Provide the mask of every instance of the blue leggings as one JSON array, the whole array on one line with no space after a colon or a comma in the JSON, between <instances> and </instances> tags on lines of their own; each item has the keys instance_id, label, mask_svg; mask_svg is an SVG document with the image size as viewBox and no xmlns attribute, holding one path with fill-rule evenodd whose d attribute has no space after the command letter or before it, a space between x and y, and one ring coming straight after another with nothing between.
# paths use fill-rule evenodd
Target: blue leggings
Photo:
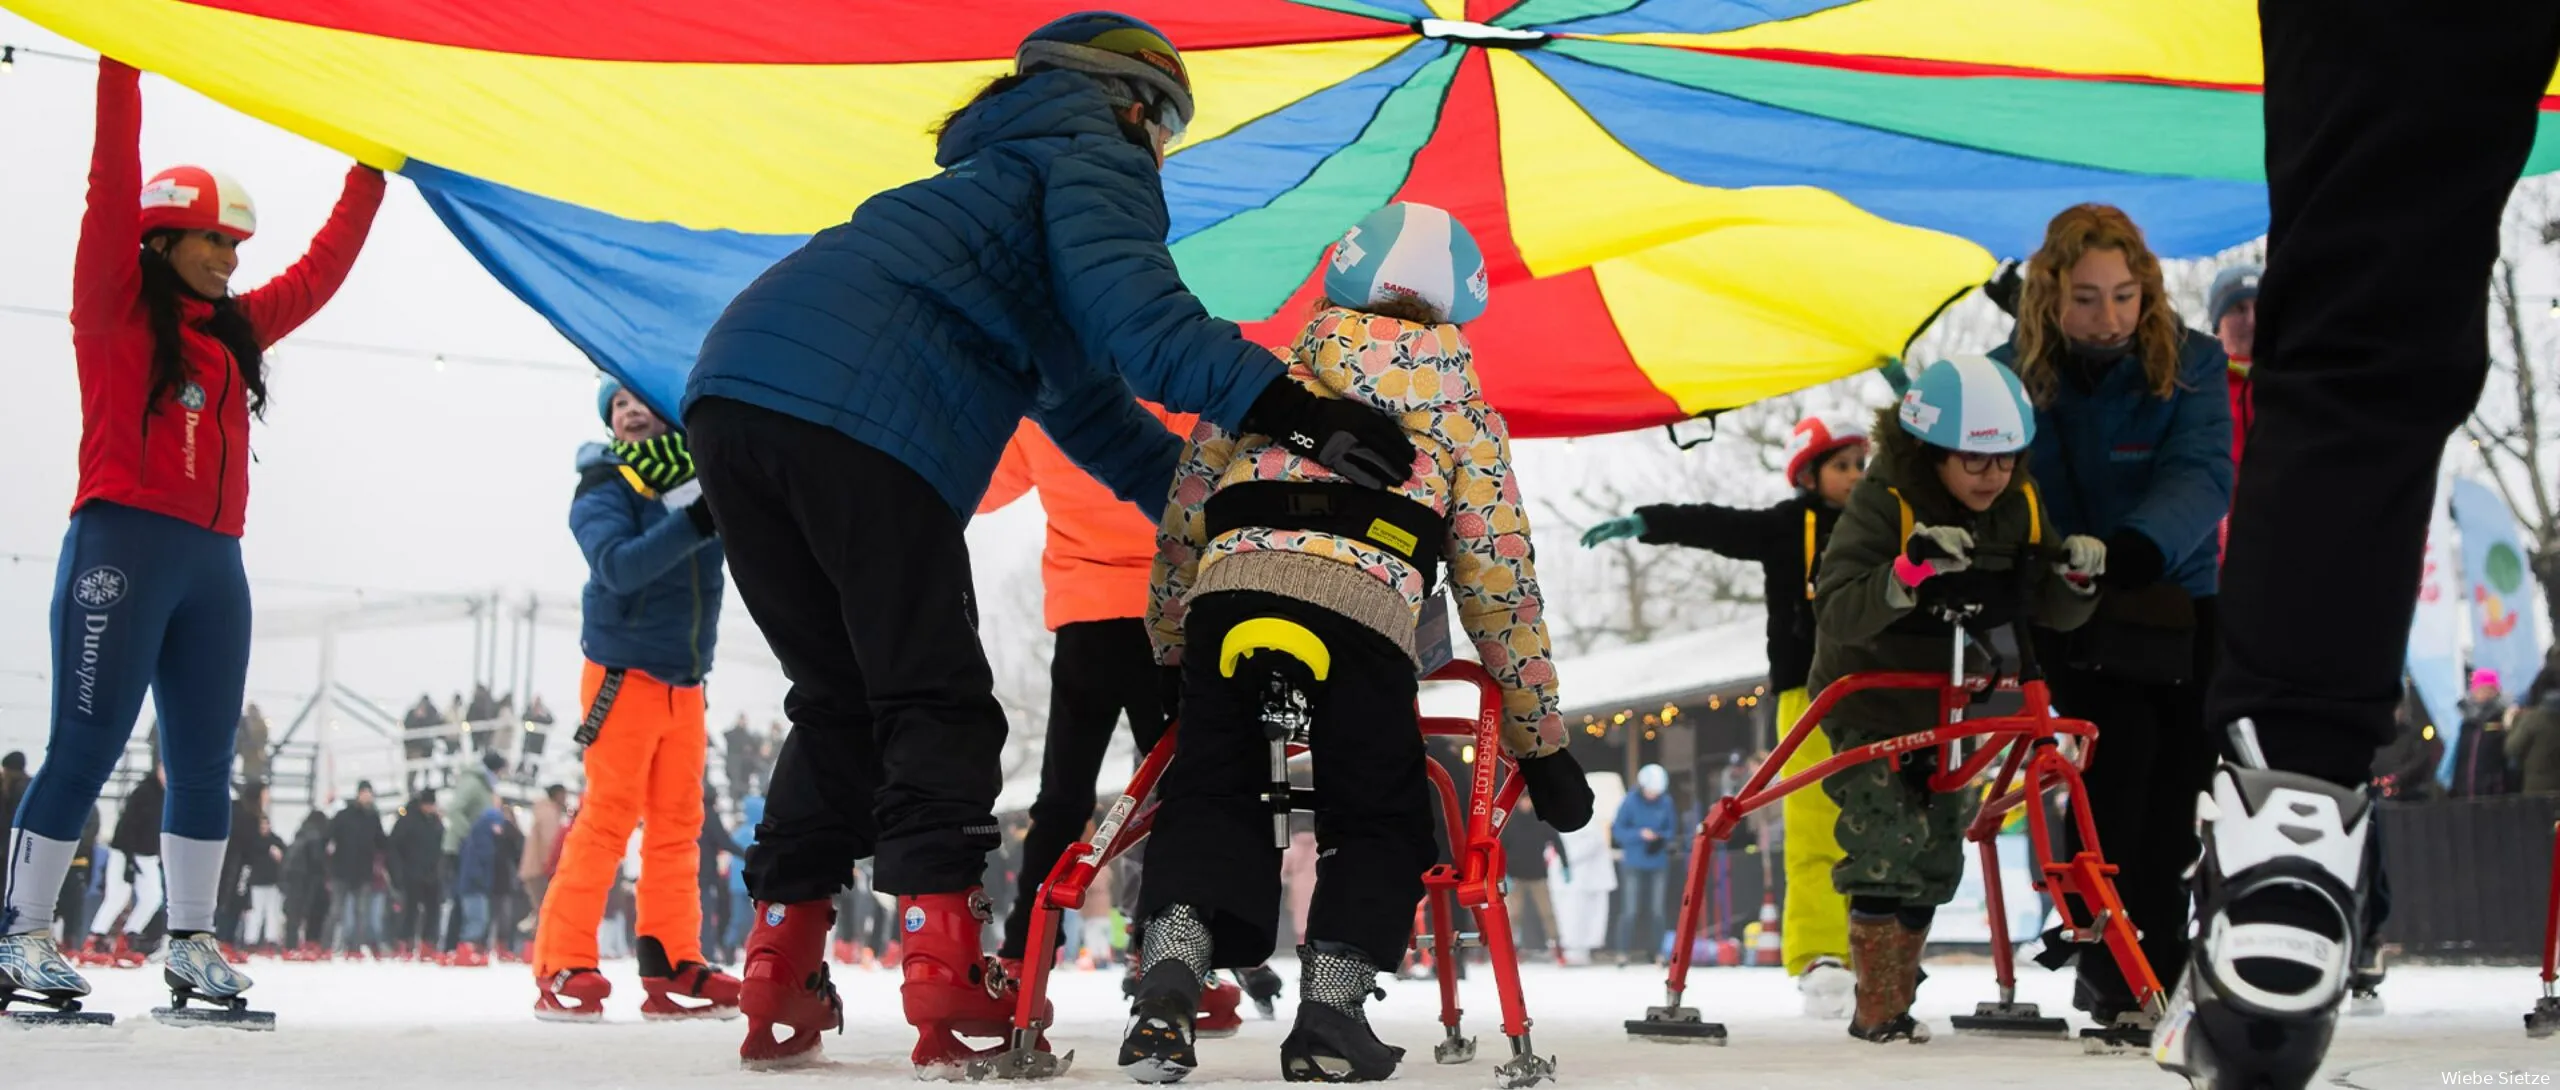
<instances>
[{"instance_id":1,"label":"blue leggings","mask_svg":"<svg viewBox=\"0 0 2560 1090\"><path fill-rule=\"evenodd\" d=\"M17 825L39 836L74 842L136 725L146 688L155 696L167 792L162 831L191 839L224 841L230 826L230 772L250 650L251 605L239 540L178 519L95 500L73 515L62 547L51 611L54 690L47 752L16 813Z\"/></svg>"}]
</instances>

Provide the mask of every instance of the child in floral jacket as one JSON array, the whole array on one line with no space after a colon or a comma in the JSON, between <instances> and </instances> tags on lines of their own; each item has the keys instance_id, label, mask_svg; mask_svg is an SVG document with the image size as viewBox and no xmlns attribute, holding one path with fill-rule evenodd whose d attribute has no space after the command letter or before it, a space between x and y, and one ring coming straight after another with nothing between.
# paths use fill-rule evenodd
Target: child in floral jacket
<instances>
[{"instance_id":1,"label":"child in floral jacket","mask_svg":"<svg viewBox=\"0 0 2560 1090\"><path fill-rule=\"evenodd\" d=\"M1177 1079L1193 1065L1190 1022L1200 979L1214 968L1257 965L1276 940L1280 860L1263 794L1271 772L1257 690L1222 672L1219 651L1231 628L1264 617L1295 622L1321 639L1329 662L1310 702L1319 877L1300 954L1303 974L1297 1023L1281 1051L1289 1079L1385 1079L1402 1055L1371 1034L1362 1011L1376 974L1399 963L1436 849L1418 722L1414 629L1445 564L1461 622L1504 695L1504 739L1543 818L1561 830L1580 828L1591 812L1590 788L1568 754L1526 518L1510 467L1506 422L1484 401L1461 325L1482 312L1487 291L1481 255L1461 224L1437 207L1397 203L1364 219L1334 245L1324 300L1288 358L1293 376L1320 396L1364 404L1399 420L1418 452L1409 476L1390 489L1361 488L1263 435L1231 435L1204 421L1191 438L1161 527L1149 619L1160 663L1182 668L1178 749L1163 781L1137 914L1142 923L1142 977L1121 1066L1146 1082Z\"/></svg>"}]
</instances>

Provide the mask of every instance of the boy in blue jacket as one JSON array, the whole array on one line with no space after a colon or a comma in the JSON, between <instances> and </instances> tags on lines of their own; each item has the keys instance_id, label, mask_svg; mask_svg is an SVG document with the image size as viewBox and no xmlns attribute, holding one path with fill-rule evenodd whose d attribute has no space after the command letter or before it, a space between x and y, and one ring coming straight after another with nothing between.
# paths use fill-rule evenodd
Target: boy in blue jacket
<instances>
[{"instance_id":1,"label":"boy in blue jacket","mask_svg":"<svg viewBox=\"0 0 2560 1090\"><path fill-rule=\"evenodd\" d=\"M608 380L598 394L598 409L616 442L586 445L569 522L591 571L583 596L581 714L575 730L587 782L579 819L566 831L556 871L543 899L536 937L536 1018L549 1021L600 1021L611 986L597 970L599 925L634 828L642 834L636 942L646 1018L734 1017L740 982L708 966L702 950L698 839L705 819L702 789L707 741L704 683L712 661L723 586L722 550L682 435L673 431L633 394Z\"/></svg>"},{"instance_id":2,"label":"boy in blue jacket","mask_svg":"<svg viewBox=\"0 0 2560 1090\"><path fill-rule=\"evenodd\" d=\"M1021 418L1032 417L1070 457L1154 522L1166 497L1181 443L1137 402L1140 397L1233 431L1277 435L1295 452L1373 486L1407 478L1416 454L1394 421L1359 405L1316 397L1187 290L1164 243L1170 223L1159 176L1164 154L1193 116L1192 87L1179 52L1154 27L1120 14L1087 11L1041 26L1019 45L1014 65L941 126L937 175L876 195L748 286L707 334L681 409L742 597L791 679L791 731L778 757L747 879L759 911L744 963L748 1064L805 1060L842 1010L822 971L833 894L846 887L856 859L875 856L878 889L899 897L906 1017L921 1030L913 1058L921 1071L942 1071L977 1056L958 1037L1003 1036L1015 992L980 946L988 904L978 885L998 828L991 814L1006 726L978 638L964 528Z\"/></svg>"}]
</instances>

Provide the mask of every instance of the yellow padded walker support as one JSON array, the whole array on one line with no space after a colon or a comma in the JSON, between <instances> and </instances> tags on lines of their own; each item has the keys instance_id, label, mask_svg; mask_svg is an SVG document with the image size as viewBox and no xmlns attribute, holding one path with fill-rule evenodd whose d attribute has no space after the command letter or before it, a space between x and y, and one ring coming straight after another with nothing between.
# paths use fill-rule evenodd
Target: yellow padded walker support
<instances>
[{"instance_id":1,"label":"yellow padded walker support","mask_svg":"<svg viewBox=\"0 0 2560 1090\"><path fill-rule=\"evenodd\" d=\"M1259 617L1235 625L1225 636L1221 650L1220 669L1222 677L1233 678L1241 661L1260 651L1275 651L1289 655L1307 666L1317 682L1327 680L1330 664L1330 651L1315 633L1294 621L1275 617Z\"/></svg>"}]
</instances>

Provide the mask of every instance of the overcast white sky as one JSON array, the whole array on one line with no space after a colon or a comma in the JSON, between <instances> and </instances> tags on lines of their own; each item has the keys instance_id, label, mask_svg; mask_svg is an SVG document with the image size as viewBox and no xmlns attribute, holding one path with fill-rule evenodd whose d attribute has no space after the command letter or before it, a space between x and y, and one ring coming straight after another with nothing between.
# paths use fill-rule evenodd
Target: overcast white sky
<instances>
[{"instance_id":1,"label":"overcast white sky","mask_svg":"<svg viewBox=\"0 0 2560 1090\"><path fill-rule=\"evenodd\" d=\"M370 588L368 598L415 592L535 592L573 602L586 570L565 523L575 447L602 434L593 409L594 377L576 351L479 268L404 181L396 179L367 249L337 299L272 357L273 405L253 436L256 458L244 548L260 614L358 600L352 593L303 589L313 583ZM6 224L9 260L0 263L0 362L11 378L0 404L0 604L0 749L41 749L50 667L46 618L57 555L75 487L80 414L66 322L8 308L65 309L91 139L95 70L89 66L24 56L0 80L0 223ZM243 180L260 206L260 235L243 248L238 284L256 285L295 259L334 203L347 159L151 76L146 78L145 168L186 161L218 166ZM345 683L395 709L431 690L441 703L471 677L472 631L465 622L340 638L338 672ZM724 650L711 692L715 729L743 709L761 720L779 714L783 679L754 662L762 642L733 600L722 631ZM260 638L248 686L273 719L291 712L317 681L317 640ZM1027 503L972 528L984 582L1036 565L1039 511ZM578 658L574 633L548 631L536 649L537 691L557 709L574 701ZM409 359L314 346L313 339L556 361L555 371ZM3 13L0 41L81 54L85 51Z\"/></svg>"}]
</instances>

